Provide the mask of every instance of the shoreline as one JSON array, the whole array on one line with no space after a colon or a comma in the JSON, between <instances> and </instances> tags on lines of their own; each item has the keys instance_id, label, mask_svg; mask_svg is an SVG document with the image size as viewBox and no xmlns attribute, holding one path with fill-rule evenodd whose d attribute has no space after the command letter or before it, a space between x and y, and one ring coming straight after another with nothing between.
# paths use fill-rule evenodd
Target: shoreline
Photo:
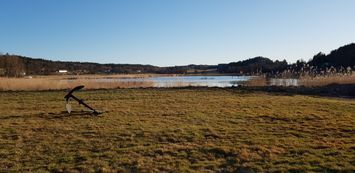
<instances>
[{"instance_id":1,"label":"shoreline","mask_svg":"<svg viewBox=\"0 0 355 173\"><path fill-rule=\"evenodd\" d=\"M199 91L208 90L223 90L238 91L250 93L257 92L263 92L272 94L291 95L298 95L315 96L336 98L355 99L355 84L331 84L324 86L315 86L311 87L301 86L287 86L289 87L283 86L248 86L226 87L215 87L195 86L173 87L147 87L125 88L85 88L81 91L109 91L122 90L120 91L127 90L153 90L157 91L176 90L185 90L187 89ZM67 92L69 88L67 89L58 89L36 90L0 90L0 93L6 93L29 92L44 92L42 93L51 92L56 92L60 91Z\"/></svg>"}]
</instances>

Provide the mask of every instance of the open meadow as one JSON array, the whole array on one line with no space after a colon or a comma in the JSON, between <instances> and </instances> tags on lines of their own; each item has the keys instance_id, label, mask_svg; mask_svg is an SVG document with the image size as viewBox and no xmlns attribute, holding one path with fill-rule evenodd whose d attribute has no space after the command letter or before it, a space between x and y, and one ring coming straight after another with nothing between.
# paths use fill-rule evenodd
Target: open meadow
<instances>
[{"instance_id":1,"label":"open meadow","mask_svg":"<svg viewBox=\"0 0 355 173\"><path fill-rule=\"evenodd\" d=\"M73 111L71 115L66 112L64 98L66 91L26 91L0 92L0 172L6 171L21 172L27 171L104 172L118 171L125 172L187 172L191 171L212 172L292 171L337 171L342 170L350 172L355 170L355 100L323 97L280 94L273 94L262 92L248 92L236 89L198 88L151 89L126 89L81 91L75 94L97 109L104 112L101 116L93 116L82 111L83 107L79 107L76 103L72 103Z\"/></svg>"}]
</instances>

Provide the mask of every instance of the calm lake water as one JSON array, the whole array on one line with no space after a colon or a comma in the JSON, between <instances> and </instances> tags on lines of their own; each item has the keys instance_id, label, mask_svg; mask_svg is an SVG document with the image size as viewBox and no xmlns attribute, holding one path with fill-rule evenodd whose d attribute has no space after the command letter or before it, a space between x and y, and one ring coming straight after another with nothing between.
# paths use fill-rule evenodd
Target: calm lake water
<instances>
[{"instance_id":1,"label":"calm lake water","mask_svg":"<svg viewBox=\"0 0 355 173\"><path fill-rule=\"evenodd\" d=\"M248 81L251 77L249 76L171 76L167 77L157 77L139 78L135 78L119 79L121 78L113 79L97 79L98 81L105 82L125 81L148 82L153 82L154 87L174 87L193 86L197 86L218 87L225 87L238 86L238 84L243 83L241 82Z\"/></svg>"},{"instance_id":2,"label":"calm lake water","mask_svg":"<svg viewBox=\"0 0 355 173\"><path fill-rule=\"evenodd\" d=\"M158 77L136 78L110 78L88 79L89 80L94 80L98 82L146 82L153 85L153 87L176 87L195 86L218 87L229 87L241 85L242 83L247 81L253 78L253 76L170 76L166 77ZM298 86L298 79L285 79L271 78L267 80L267 85L272 86Z\"/></svg>"}]
</instances>

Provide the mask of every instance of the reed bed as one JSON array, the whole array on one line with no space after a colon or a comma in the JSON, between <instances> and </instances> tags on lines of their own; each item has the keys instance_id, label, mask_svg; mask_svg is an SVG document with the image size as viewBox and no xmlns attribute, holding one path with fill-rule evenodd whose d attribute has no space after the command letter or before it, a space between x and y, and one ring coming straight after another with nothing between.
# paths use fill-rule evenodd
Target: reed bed
<instances>
[{"instance_id":1,"label":"reed bed","mask_svg":"<svg viewBox=\"0 0 355 173\"><path fill-rule=\"evenodd\" d=\"M243 84L246 86L267 86L268 82L267 83L267 78L263 76L256 76L252 77L247 81Z\"/></svg>"},{"instance_id":2,"label":"reed bed","mask_svg":"<svg viewBox=\"0 0 355 173\"><path fill-rule=\"evenodd\" d=\"M43 75L33 76L33 78L37 78L54 79L100 79L104 78L111 79L117 79L136 78L147 78L152 77L171 76L175 76L177 75L167 74L152 74L148 73L146 74L94 74L76 75L67 74L65 75L53 75L47 76L49 75ZM26 76L29 77L31 76Z\"/></svg>"},{"instance_id":3,"label":"reed bed","mask_svg":"<svg viewBox=\"0 0 355 173\"><path fill-rule=\"evenodd\" d=\"M355 74L350 75L346 75L334 74L335 75L323 76L318 76L314 77L308 76L303 76L299 78L299 84L303 86L323 86L331 84L351 84L355 83Z\"/></svg>"},{"instance_id":4,"label":"reed bed","mask_svg":"<svg viewBox=\"0 0 355 173\"><path fill-rule=\"evenodd\" d=\"M155 82L149 81L109 81L105 82L101 81L97 81L93 79L81 79L67 80L59 78L45 78L41 77L39 78L0 78L0 90L5 91L30 91L53 90L58 90L72 88L79 85L85 85L85 89L103 89L126 88L134 88L153 87Z\"/></svg>"}]
</instances>

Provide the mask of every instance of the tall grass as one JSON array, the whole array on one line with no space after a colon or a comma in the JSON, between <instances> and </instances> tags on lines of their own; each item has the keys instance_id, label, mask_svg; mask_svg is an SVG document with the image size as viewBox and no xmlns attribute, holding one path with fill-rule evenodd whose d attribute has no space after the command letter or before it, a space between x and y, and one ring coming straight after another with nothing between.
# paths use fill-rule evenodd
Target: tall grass
<instances>
[{"instance_id":1,"label":"tall grass","mask_svg":"<svg viewBox=\"0 0 355 173\"><path fill-rule=\"evenodd\" d=\"M267 78L263 76L254 76L256 77L251 77L249 80L244 83L244 85L249 86L267 86L268 82L267 83Z\"/></svg>"},{"instance_id":2,"label":"tall grass","mask_svg":"<svg viewBox=\"0 0 355 173\"><path fill-rule=\"evenodd\" d=\"M333 75L328 75L312 77L310 76L301 76L299 79L299 84L303 86L323 86L335 83L340 84L350 84L355 83L355 74L349 75L335 74Z\"/></svg>"},{"instance_id":3,"label":"tall grass","mask_svg":"<svg viewBox=\"0 0 355 173\"><path fill-rule=\"evenodd\" d=\"M29 79L23 78L0 78L0 90L5 91L10 91L8 90L17 91L29 91L52 90L56 90L72 88L79 85L85 85L85 88L90 89L102 89L125 88L130 88L149 87L153 87L155 82L149 81L110 81L104 82L91 79L85 79L65 80L58 78L46 78L42 77L40 78L33 78Z\"/></svg>"}]
</instances>

